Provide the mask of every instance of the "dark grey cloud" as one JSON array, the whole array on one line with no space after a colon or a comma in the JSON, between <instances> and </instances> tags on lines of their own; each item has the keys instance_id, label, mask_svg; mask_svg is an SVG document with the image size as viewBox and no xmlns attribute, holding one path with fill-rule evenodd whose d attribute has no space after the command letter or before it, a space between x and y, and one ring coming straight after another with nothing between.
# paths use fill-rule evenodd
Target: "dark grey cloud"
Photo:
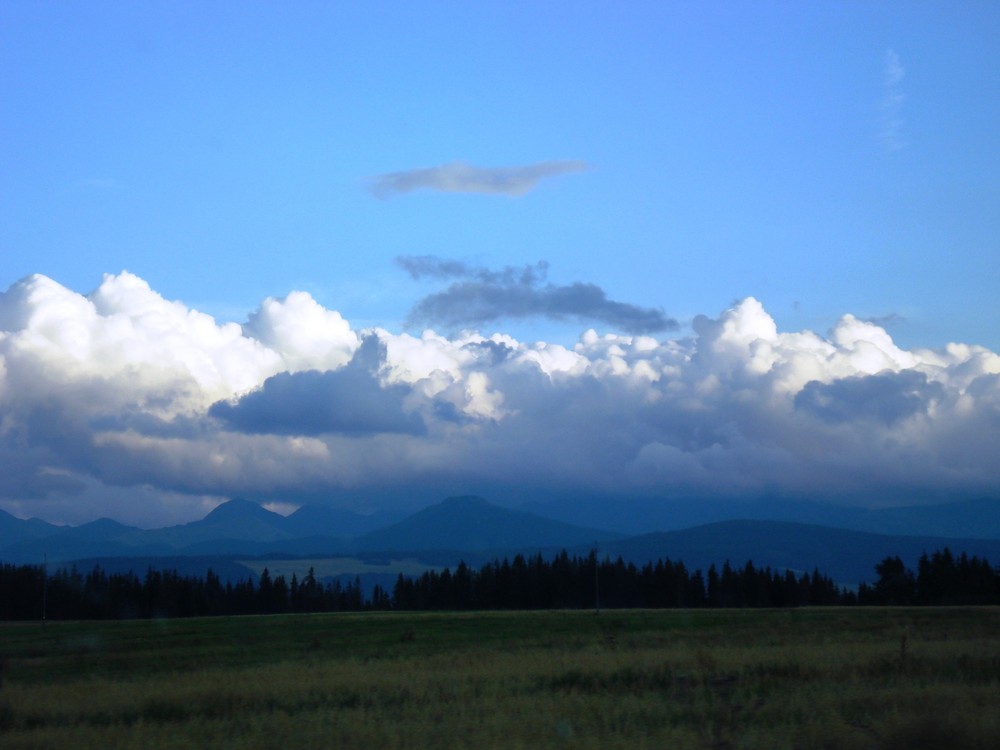
<instances>
[{"instance_id":1,"label":"dark grey cloud","mask_svg":"<svg viewBox=\"0 0 1000 750\"><path fill-rule=\"evenodd\" d=\"M0 443L0 498L40 499L54 493L72 494L78 492L83 486L82 482L66 471L50 471L44 468L58 462L64 466L67 462L63 455L44 446L32 446L28 448L3 439Z\"/></svg>"},{"instance_id":2,"label":"dark grey cloud","mask_svg":"<svg viewBox=\"0 0 1000 750\"><path fill-rule=\"evenodd\" d=\"M99 432L121 432L129 430L143 436L159 438L172 438L186 440L196 439L207 434L207 427L201 418L190 415L176 415L168 419L144 412L137 406L133 405L115 413L103 414L89 420L89 429Z\"/></svg>"},{"instance_id":3,"label":"dark grey cloud","mask_svg":"<svg viewBox=\"0 0 1000 750\"><path fill-rule=\"evenodd\" d=\"M522 195L535 187L541 179L586 170L586 162L575 161L547 161L523 166L482 168L459 162L454 162L440 166L382 174L369 178L369 188L374 195L382 198L423 189L452 192L496 194L512 196Z\"/></svg>"},{"instance_id":4,"label":"dark grey cloud","mask_svg":"<svg viewBox=\"0 0 1000 750\"><path fill-rule=\"evenodd\" d=\"M210 406L209 413L236 431L258 434L297 435L313 436L331 433L359 436L387 433L422 435L427 431L421 417L404 409L403 402L411 388L401 385L381 385L377 376L379 365L385 360L385 347L376 336L367 336L349 364L338 370L324 371L284 372L266 379L261 388L246 395L235 402L220 401Z\"/></svg>"},{"instance_id":5,"label":"dark grey cloud","mask_svg":"<svg viewBox=\"0 0 1000 750\"><path fill-rule=\"evenodd\" d=\"M472 266L461 262L428 256L404 256L397 259L397 263L415 278L457 279L444 290L425 297L412 308L408 320L409 324L438 324L448 327L474 326L506 319L541 317L557 320L573 319L599 321L625 332L638 334L653 333L678 329L678 323L658 308L646 308L609 299L603 289L594 284L579 282L561 286L547 282L548 263L542 262L522 267L506 267L498 271Z\"/></svg>"},{"instance_id":6,"label":"dark grey cloud","mask_svg":"<svg viewBox=\"0 0 1000 750\"><path fill-rule=\"evenodd\" d=\"M812 380L795 396L795 408L809 412L830 423L844 423L859 420L873 419L890 426L901 420L919 413L925 413L930 402L943 396L945 388L939 383L929 381L923 372L908 370L900 372L889 372L866 376L854 376L827 383Z\"/></svg>"}]
</instances>

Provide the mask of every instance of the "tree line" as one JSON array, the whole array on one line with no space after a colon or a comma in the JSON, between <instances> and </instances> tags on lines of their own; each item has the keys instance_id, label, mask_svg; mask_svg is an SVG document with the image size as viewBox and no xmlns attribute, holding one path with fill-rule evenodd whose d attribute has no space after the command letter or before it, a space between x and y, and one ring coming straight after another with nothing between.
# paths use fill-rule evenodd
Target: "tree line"
<instances>
[{"instance_id":1,"label":"tree line","mask_svg":"<svg viewBox=\"0 0 1000 750\"><path fill-rule=\"evenodd\" d=\"M858 593L859 603L885 605L1000 605L1000 567L993 568L987 560L975 556L969 557L963 552L957 558L947 547L930 555L924 553L919 559L916 572L910 570L898 556L884 558L875 568L878 579L874 585L861 584Z\"/></svg>"},{"instance_id":2,"label":"tree line","mask_svg":"<svg viewBox=\"0 0 1000 750\"><path fill-rule=\"evenodd\" d=\"M476 571L461 563L455 570L427 571L416 578L399 577L393 591L392 601L399 609L430 610L605 608L782 607L852 603L854 594L835 585L832 580L816 571L798 576L791 572L780 573L767 568L756 568L751 561L736 569L726 562L719 570L713 565L704 576L700 570L691 571L682 563L663 559L638 566L621 559L599 561L595 552L585 557L571 557L564 551L548 562L540 555L491 562Z\"/></svg>"},{"instance_id":3,"label":"tree line","mask_svg":"<svg viewBox=\"0 0 1000 750\"><path fill-rule=\"evenodd\" d=\"M391 592L377 585L367 594L360 581L318 580L312 568L304 578L272 576L266 568L258 578L225 583L210 568L204 577L178 575L177 571L148 569L142 579L133 572L109 574L98 566L83 574L74 567L47 572L43 566L0 564L0 620L120 619L378 610L444 610L628 608L779 607L853 605L891 605L1000 604L1000 572L985 560L963 554L957 558L948 549L920 557L916 572L909 570L899 557L887 557L876 566L877 581L849 591L818 571L798 574L753 566L712 565L706 574L667 559L638 566L621 558L600 560L595 552L587 556L570 556L564 551L547 561L541 554L493 561L475 569L462 562L455 568L428 571L416 577L399 576Z\"/></svg>"},{"instance_id":4,"label":"tree line","mask_svg":"<svg viewBox=\"0 0 1000 750\"><path fill-rule=\"evenodd\" d=\"M134 572L108 573L97 565L84 575L74 567L47 572L42 566L5 564L0 567L0 620L141 619L305 612L359 611L368 608L386 609L389 605L388 595L378 586L369 598L363 596L360 582L319 581L312 570L300 580L295 574L289 581L282 575L272 577L266 568L255 582L252 578L223 583L218 575L209 568L204 577L179 575L176 571L149 569L141 580Z\"/></svg>"}]
</instances>

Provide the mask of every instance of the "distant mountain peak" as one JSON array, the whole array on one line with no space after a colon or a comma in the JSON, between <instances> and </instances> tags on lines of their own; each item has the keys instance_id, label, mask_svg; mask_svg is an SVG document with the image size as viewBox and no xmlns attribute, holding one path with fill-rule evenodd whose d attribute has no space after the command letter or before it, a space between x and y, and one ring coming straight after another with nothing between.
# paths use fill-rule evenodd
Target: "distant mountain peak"
<instances>
[{"instance_id":1,"label":"distant mountain peak","mask_svg":"<svg viewBox=\"0 0 1000 750\"><path fill-rule=\"evenodd\" d=\"M81 525L74 528L91 530L96 529L108 529L127 530L133 528L107 517L102 517Z\"/></svg>"},{"instance_id":2,"label":"distant mountain peak","mask_svg":"<svg viewBox=\"0 0 1000 750\"><path fill-rule=\"evenodd\" d=\"M392 550L409 551L431 550L474 551L495 550L503 552L568 547L591 542L596 539L607 540L622 538L620 534L581 527L493 504L478 496L448 497L440 503L425 508L397 523L372 532L355 540L356 546L362 550L382 552Z\"/></svg>"},{"instance_id":3,"label":"distant mountain peak","mask_svg":"<svg viewBox=\"0 0 1000 750\"><path fill-rule=\"evenodd\" d=\"M451 509L474 508L481 508L493 505L483 497L472 495L464 495L462 496L453 496L445 499L439 504L444 508Z\"/></svg>"},{"instance_id":4,"label":"distant mountain peak","mask_svg":"<svg viewBox=\"0 0 1000 750\"><path fill-rule=\"evenodd\" d=\"M255 518L271 520L281 518L280 514L273 513L254 502L240 498L234 498L226 502L222 503L205 516L205 521L226 521L247 518Z\"/></svg>"}]
</instances>

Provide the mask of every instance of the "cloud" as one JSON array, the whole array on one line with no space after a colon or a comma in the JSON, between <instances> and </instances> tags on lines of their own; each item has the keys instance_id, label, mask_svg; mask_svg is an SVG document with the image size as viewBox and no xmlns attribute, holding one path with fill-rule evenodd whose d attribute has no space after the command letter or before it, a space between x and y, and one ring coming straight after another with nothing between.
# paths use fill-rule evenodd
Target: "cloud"
<instances>
[{"instance_id":1,"label":"cloud","mask_svg":"<svg viewBox=\"0 0 1000 750\"><path fill-rule=\"evenodd\" d=\"M267 297L242 328L244 335L273 350L280 351L281 358L288 370L293 372L305 369L333 369L349 362L359 346L359 339L348 323L338 312L325 309L306 292L292 292L282 299Z\"/></svg>"},{"instance_id":2,"label":"cloud","mask_svg":"<svg viewBox=\"0 0 1000 750\"><path fill-rule=\"evenodd\" d=\"M376 197L385 198L422 189L452 192L497 194L511 196L521 195L533 189L541 179L587 170L586 162L575 161L547 161L523 166L483 168L471 166L462 162L453 162L441 166L382 174L369 178L369 188Z\"/></svg>"},{"instance_id":3,"label":"cloud","mask_svg":"<svg viewBox=\"0 0 1000 750\"><path fill-rule=\"evenodd\" d=\"M902 64L899 55L892 49L888 49L884 55L883 68L883 96L880 107L880 122L879 139L885 149L889 151L897 151L905 147L906 143L902 133L903 125L902 110L905 99L901 84L905 75L905 69Z\"/></svg>"},{"instance_id":4,"label":"cloud","mask_svg":"<svg viewBox=\"0 0 1000 750\"><path fill-rule=\"evenodd\" d=\"M389 433L423 434L426 430L418 415L407 412L403 403L410 389L401 385L382 385L377 376L385 357L385 347L375 335L369 335L363 341L351 361L339 370L284 372L269 377L260 388L231 401L218 401L209 408L209 414L225 422L228 428L248 433L315 436L327 433L338 433L355 436Z\"/></svg>"},{"instance_id":5,"label":"cloud","mask_svg":"<svg viewBox=\"0 0 1000 750\"><path fill-rule=\"evenodd\" d=\"M900 348L882 326L845 314L829 332L782 331L757 299L747 298L714 316L699 316L682 338L585 331L573 347L543 342L523 343L508 335L397 333L381 329L358 330L302 292L264 301L245 324L224 323L158 295L140 278L124 273L105 277L98 289L82 295L41 276L28 277L0 294L0 507L23 515L78 522L108 515L133 523L159 524L193 519L224 497L245 496L264 502L334 502L352 507L429 502L457 492L478 492L500 501L585 493L613 498L782 496L859 503L895 498L952 498L995 493L1000 481L994 448L1000 441L1000 355L985 348L957 343L940 350ZM422 257L403 264L417 275L538 291L546 288L544 265L492 270Z\"/></svg>"},{"instance_id":6,"label":"cloud","mask_svg":"<svg viewBox=\"0 0 1000 750\"><path fill-rule=\"evenodd\" d=\"M498 271L471 266L458 261L440 259L433 256L403 256L396 260L414 278L459 279L442 291L427 296L414 305L408 317L409 324L438 324L447 327L477 326L505 319L540 317L558 320L572 319L598 321L622 331L637 333L651 333L678 329L678 324L661 310L641 307L608 299L606 293L597 285L580 282L559 286L547 282L548 264L543 262L518 268L508 267Z\"/></svg>"},{"instance_id":7,"label":"cloud","mask_svg":"<svg viewBox=\"0 0 1000 750\"><path fill-rule=\"evenodd\" d=\"M884 83L887 88L893 88L898 86L901 82L905 75L905 70L902 65L898 54L893 49L887 49L884 60Z\"/></svg>"},{"instance_id":8,"label":"cloud","mask_svg":"<svg viewBox=\"0 0 1000 750\"><path fill-rule=\"evenodd\" d=\"M796 396L794 402L796 408L806 410L831 423L842 423L872 419L889 426L920 413L926 413L933 403L944 395L944 390L940 383L929 382L926 373L913 370L899 372L886 372L874 375L853 376L828 383L810 381Z\"/></svg>"}]
</instances>

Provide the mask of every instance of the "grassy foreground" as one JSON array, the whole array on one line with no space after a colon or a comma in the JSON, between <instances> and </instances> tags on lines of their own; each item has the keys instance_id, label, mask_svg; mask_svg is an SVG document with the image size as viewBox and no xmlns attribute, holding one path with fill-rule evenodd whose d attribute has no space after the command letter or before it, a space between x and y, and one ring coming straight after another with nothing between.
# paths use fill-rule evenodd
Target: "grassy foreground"
<instances>
[{"instance_id":1,"label":"grassy foreground","mask_svg":"<svg viewBox=\"0 0 1000 750\"><path fill-rule=\"evenodd\" d=\"M1000 748L1000 608L831 609L476 613L472 614L341 614L158 621L0 625L0 747L7 748L384 748L871 748Z\"/></svg>"}]
</instances>

